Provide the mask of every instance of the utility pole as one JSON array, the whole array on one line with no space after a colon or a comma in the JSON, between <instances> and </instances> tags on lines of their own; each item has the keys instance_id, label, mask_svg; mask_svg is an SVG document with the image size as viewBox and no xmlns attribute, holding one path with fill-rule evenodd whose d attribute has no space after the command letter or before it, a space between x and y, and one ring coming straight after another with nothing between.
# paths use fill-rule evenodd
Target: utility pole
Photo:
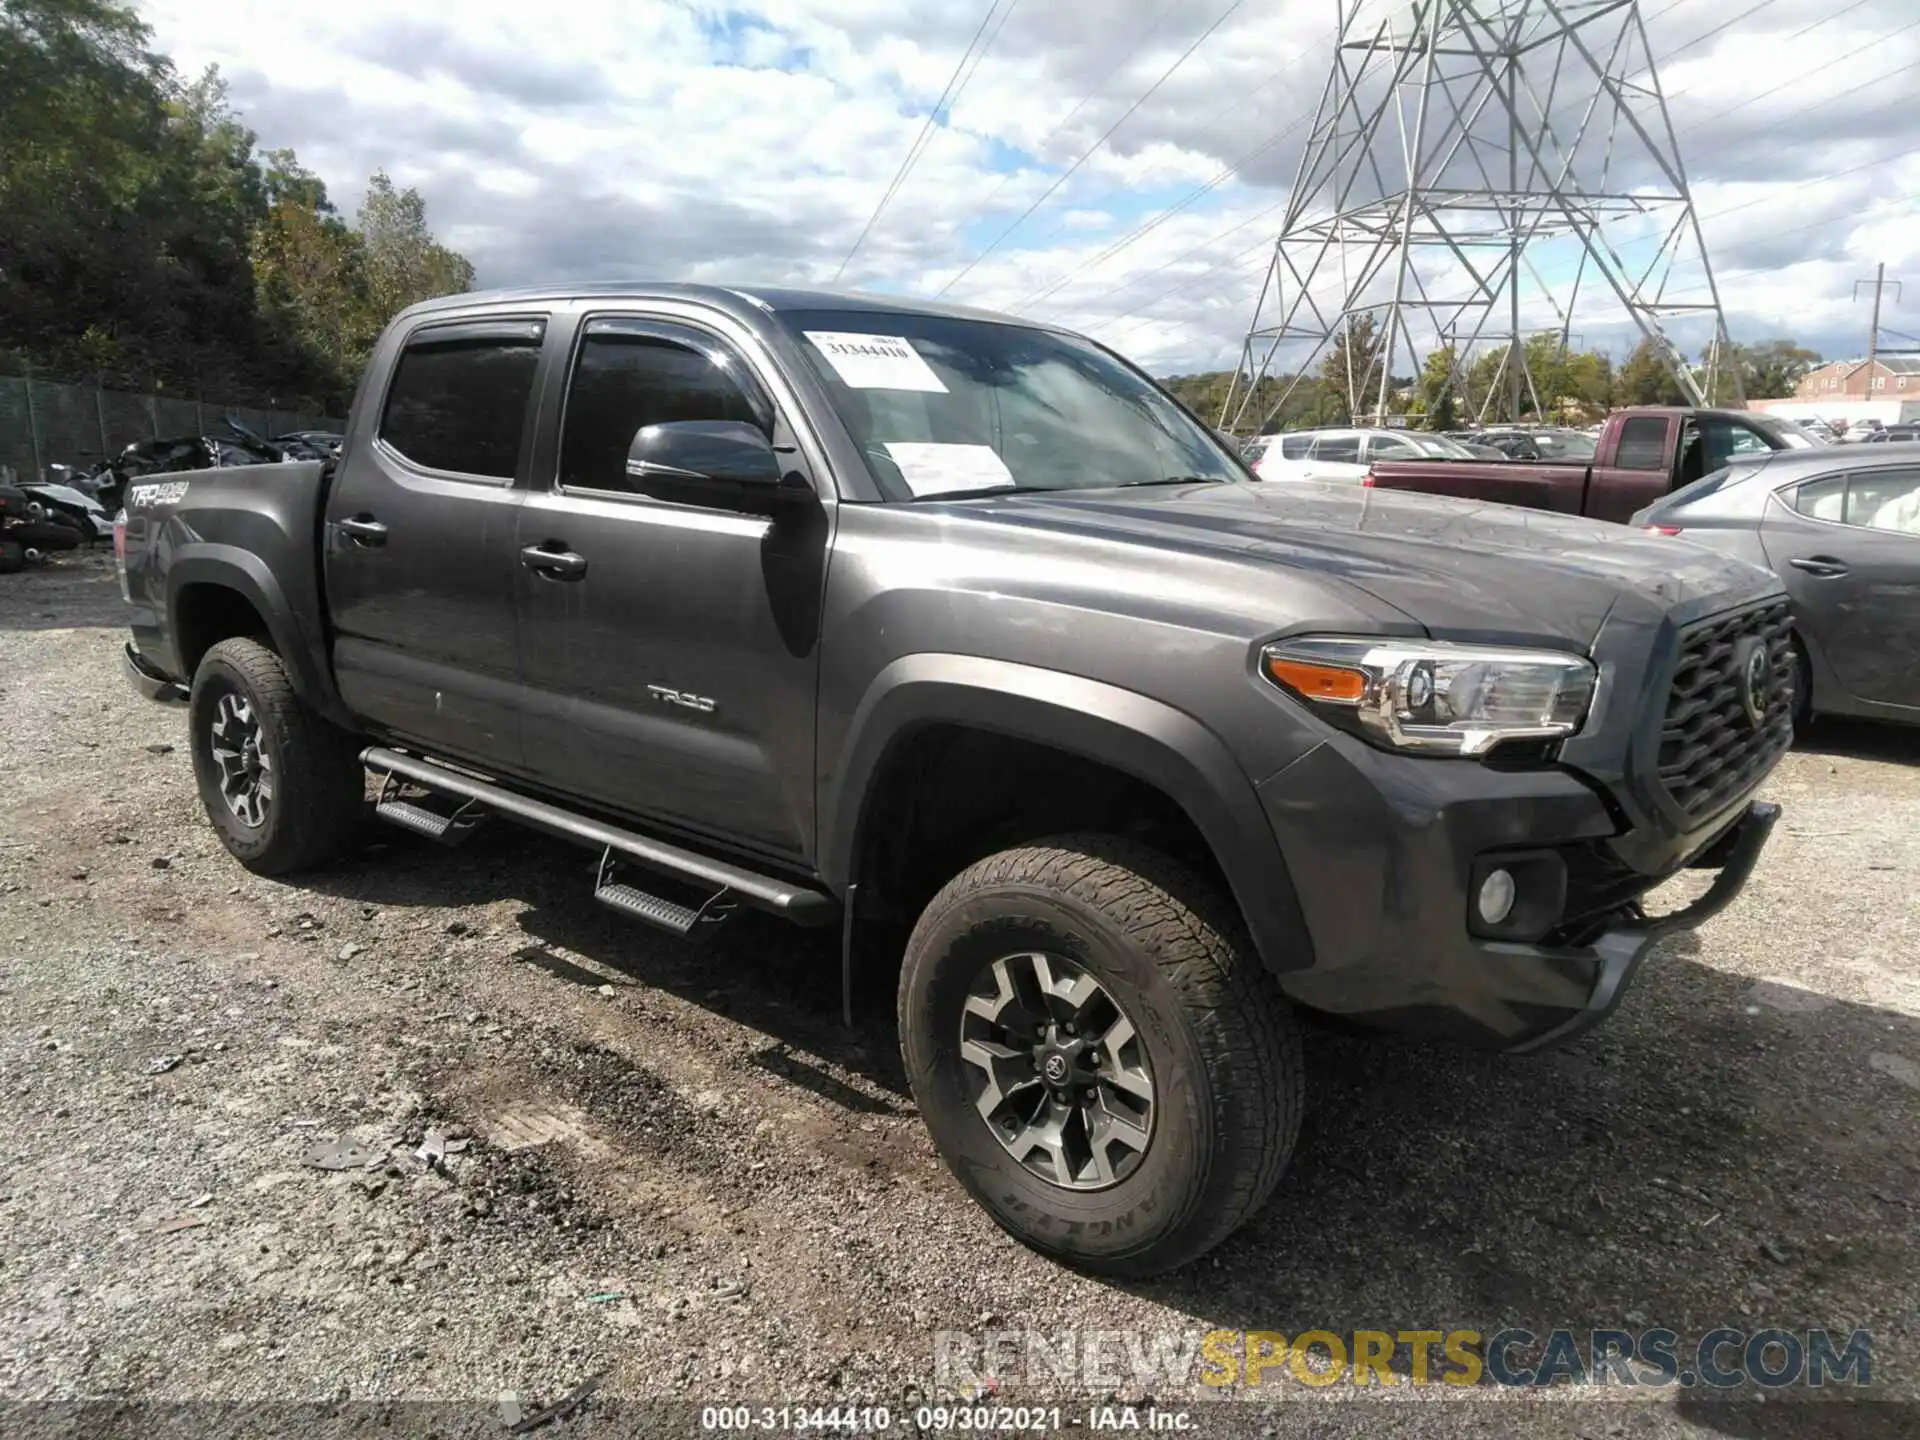
<instances>
[{"instance_id":1,"label":"utility pole","mask_svg":"<svg viewBox=\"0 0 1920 1440\"><path fill-rule=\"evenodd\" d=\"M1868 374L1870 392L1879 349L1880 317L1883 291L1889 283L1885 277L1885 265L1882 261L1877 267L1876 276L1872 281L1858 280L1854 286L1854 299L1858 300L1861 286L1871 285L1873 289L1873 299L1868 350L1865 364ZM1901 287L1901 281L1891 282L1898 300Z\"/></svg>"}]
</instances>

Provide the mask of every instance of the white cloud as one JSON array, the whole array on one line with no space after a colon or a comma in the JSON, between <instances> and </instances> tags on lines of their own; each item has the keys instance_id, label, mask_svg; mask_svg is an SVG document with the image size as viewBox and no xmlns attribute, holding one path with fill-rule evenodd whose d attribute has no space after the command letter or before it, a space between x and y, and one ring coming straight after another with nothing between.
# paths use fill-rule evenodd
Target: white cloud
<instances>
[{"instance_id":1,"label":"white cloud","mask_svg":"<svg viewBox=\"0 0 1920 1440\"><path fill-rule=\"evenodd\" d=\"M833 275L922 126L985 13L985 0L741 0L736 4L576 0L546 7L486 0L405 12L368 0L139 0L160 47L188 71L217 62L264 146L293 146L349 210L376 166L423 191L436 229L473 257L484 285L622 275L822 283ZM983 261L980 252L1077 160L1226 8L1226 0L1106 0L1092 24L1086 7L1020 3L847 274L850 283L932 294L977 259L947 298L1022 309L1089 329L1159 369L1200 369L1236 355L1332 54L1332 8L1320 0L1245 3L1038 210ZM1832 354L1859 348L1866 323L1851 286L1879 260L1919 266L1908 204L1920 158L1881 159L1920 145L1907 82L1920 47L1911 0L1872 0L1837 16L1823 0L1778 0L1716 35L1725 6L1685 0L1646 9L1671 108L1731 323L1740 339L1792 334ZM1232 167L1223 184L1116 251L1147 220ZM1624 342L1625 332L1602 315L1587 342Z\"/></svg>"}]
</instances>

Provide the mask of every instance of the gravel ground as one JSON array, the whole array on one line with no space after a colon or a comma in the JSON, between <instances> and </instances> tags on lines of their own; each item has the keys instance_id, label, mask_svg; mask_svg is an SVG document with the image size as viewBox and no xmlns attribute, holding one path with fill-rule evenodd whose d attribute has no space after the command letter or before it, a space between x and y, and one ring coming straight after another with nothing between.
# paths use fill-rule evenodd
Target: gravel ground
<instances>
[{"instance_id":1,"label":"gravel ground","mask_svg":"<svg viewBox=\"0 0 1920 1440\"><path fill-rule=\"evenodd\" d=\"M1266 1212L1206 1262L1156 1282L1118 1287L1065 1272L1014 1245L967 1201L936 1160L901 1083L884 995L852 1035L840 1026L832 945L747 921L701 952L624 923L590 903L591 855L501 826L453 852L385 834L340 870L287 885L251 877L228 859L199 811L178 712L144 703L120 679L121 617L110 559L74 556L0 585L0 1401L451 1402L498 1434L504 1391L528 1413L597 1375L601 1390L574 1421L650 1400L912 1404L937 1392L935 1331L1157 1332L1641 1327L1872 1330L1874 1390L1916 1397L1920 1116L1920 732L1829 725L1786 761L1767 791L1788 812L1742 903L1697 933L1667 941L1611 1024L1560 1052L1518 1060L1313 1032L1307 1124L1291 1170ZM1492 1390L1398 1389L1396 1404L1356 1404L1348 1387L1261 1386L1272 1408L1198 1385L1075 1385L1009 1375L996 1399L1190 1403L1210 1433L1507 1434L1522 1425L1581 1435L1852 1433L1920 1418L1902 1407L1702 1403L1671 1388L1569 1407ZM303 1161L335 1140L363 1147L359 1168L326 1172ZM699 1429L697 1411L628 1411L654 1430Z\"/></svg>"}]
</instances>

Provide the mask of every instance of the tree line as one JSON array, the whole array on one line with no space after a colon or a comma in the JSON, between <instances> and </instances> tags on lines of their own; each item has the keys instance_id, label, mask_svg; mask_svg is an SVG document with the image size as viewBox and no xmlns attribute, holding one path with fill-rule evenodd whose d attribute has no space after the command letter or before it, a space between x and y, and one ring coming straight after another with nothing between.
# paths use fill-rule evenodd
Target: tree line
<instances>
[{"instance_id":1,"label":"tree line","mask_svg":"<svg viewBox=\"0 0 1920 1440\"><path fill-rule=\"evenodd\" d=\"M1462 361L1450 345L1428 353L1418 375L1388 378L1388 413L1437 430L1463 429L1480 421L1531 420L1537 423L1592 423L1617 406L1687 404L1679 383L1652 343L1644 340L1617 366L1603 353L1569 348L1556 331L1527 338L1521 367L1513 367L1507 346L1489 346ZM1374 411L1386 345L1371 315L1363 315L1338 335L1314 374L1263 376L1238 428L1286 429L1346 425ZM1735 345L1731 357L1747 400L1791 396L1799 379L1823 360L1819 354L1786 338L1755 345ZM1169 377L1162 382L1204 421L1217 423L1236 377L1230 370ZM1723 381L1716 403L1732 401L1732 383ZM1514 406L1514 376L1519 377L1517 415ZM1237 413L1243 389L1233 391Z\"/></svg>"},{"instance_id":2,"label":"tree line","mask_svg":"<svg viewBox=\"0 0 1920 1440\"><path fill-rule=\"evenodd\" d=\"M0 368L141 389L342 413L373 342L391 315L419 299L471 289L474 270L466 258L434 240L420 195L376 172L351 224L291 149L258 150L216 70L188 79L151 47L151 30L120 0L0 0Z\"/></svg>"}]
</instances>

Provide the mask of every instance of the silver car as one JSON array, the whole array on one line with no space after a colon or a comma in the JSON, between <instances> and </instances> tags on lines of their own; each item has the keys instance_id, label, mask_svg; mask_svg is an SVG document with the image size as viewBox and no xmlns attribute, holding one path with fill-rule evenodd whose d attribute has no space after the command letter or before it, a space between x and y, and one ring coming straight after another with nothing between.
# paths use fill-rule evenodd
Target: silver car
<instances>
[{"instance_id":1,"label":"silver car","mask_svg":"<svg viewBox=\"0 0 1920 1440\"><path fill-rule=\"evenodd\" d=\"M1738 462L1697 480L1637 513L1630 523L1735 555L1778 572L1790 593L1795 620L1797 720L1828 713L1920 723L1920 444L1895 442L1874 445L1787 450Z\"/></svg>"}]
</instances>

